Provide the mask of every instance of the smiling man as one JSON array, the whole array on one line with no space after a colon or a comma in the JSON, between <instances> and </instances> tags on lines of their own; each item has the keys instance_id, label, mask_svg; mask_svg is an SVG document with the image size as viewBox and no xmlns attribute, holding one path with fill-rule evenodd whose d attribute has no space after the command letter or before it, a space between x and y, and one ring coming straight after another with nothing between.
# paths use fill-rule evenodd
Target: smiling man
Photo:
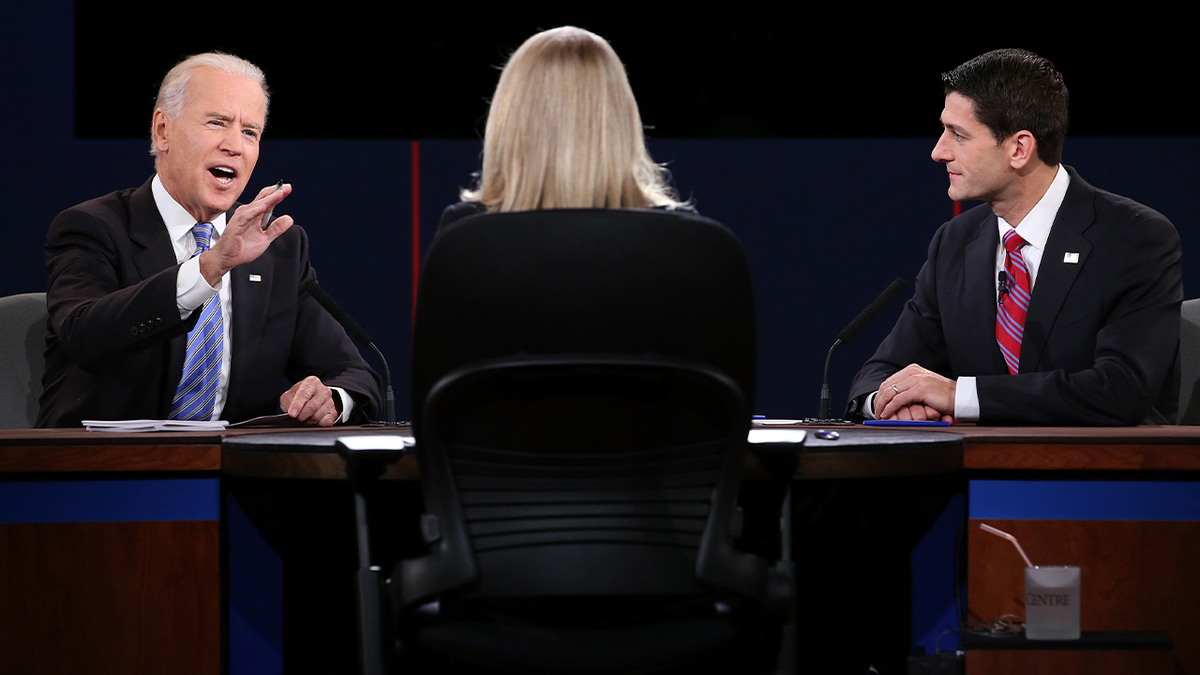
<instances>
[{"instance_id":1,"label":"smiling man","mask_svg":"<svg viewBox=\"0 0 1200 675\"><path fill-rule=\"evenodd\" d=\"M377 379L339 325L301 289L315 275L309 264L307 235L286 215L265 223L275 208L291 191L291 185L266 188L249 205L236 205L254 170L268 110L268 93L262 72L253 64L228 54L210 53L192 56L175 66L162 81L151 123L151 149L157 174L139 188L116 192L65 210L52 223L46 241L49 324L39 426L76 426L84 419L245 419L282 410L301 422L321 426L374 416L380 402Z\"/></svg>"},{"instance_id":2,"label":"smiling man","mask_svg":"<svg viewBox=\"0 0 1200 675\"><path fill-rule=\"evenodd\" d=\"M1180 240L1172 223L1149 207L1090 186L1071 168L1060 163L1067 122L1068 90L1051 62L1025 50L1007 49L986 53L942 75L946 101L941 116L943 132L931 154L948 172L952 200L986 202L942 225L933 238L914 293L893 330L852 382L849 415L858 418L977 421L988 424L1088 425L1174 424L1179 386L1179 314L1182 297Z\"/></svg>"}]
</instances>

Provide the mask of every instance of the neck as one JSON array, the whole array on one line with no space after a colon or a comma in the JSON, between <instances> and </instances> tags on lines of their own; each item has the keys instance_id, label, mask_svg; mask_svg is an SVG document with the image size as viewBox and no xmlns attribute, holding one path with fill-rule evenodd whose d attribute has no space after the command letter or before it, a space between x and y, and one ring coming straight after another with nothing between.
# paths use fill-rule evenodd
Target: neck
<instances>
[{"instance_id":1,"label":"neck","mask_svg":"<svg viewBox=\"0 0 1200 675\"><path fill-rule=\"evenodd\" d=\"M163 187L171 198L178 204L198 223L211 222L223 212L218 211L216 212L206 212L203 208L199 208L193 205L189 205L179 198L179 194L174 183L166 173L160 170L156 161L156 172L161 182Z\"/></svg>"},{"instance_id":2,"label":"neck","mask_svg":"<svg viewBox=\"0 0 1200 675\"><path fill-rule=\"evenodd\" d=\"M1016 173L1017 177L1004 196L990 203L994 213L1015 228L1039 202L1053 182L1058 170L1058 165L1048 165L1038 161L1032 161Z\"/></svg>"}]
</instances>

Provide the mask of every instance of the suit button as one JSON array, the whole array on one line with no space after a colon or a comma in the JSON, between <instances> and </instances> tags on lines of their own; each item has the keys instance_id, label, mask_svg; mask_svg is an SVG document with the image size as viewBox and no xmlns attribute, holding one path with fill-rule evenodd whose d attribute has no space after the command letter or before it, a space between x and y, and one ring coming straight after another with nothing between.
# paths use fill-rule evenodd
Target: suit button
<instances>
[{"instance_id":1,"label":"suit button","mask_svg":"<svg viewBox=\"0 0 1200 675\"><path fill-rule=\"evenodd\" d=\"M136 326L132 326L131 329L131 335L135 335L134 336L138 335L138 329Z\"/></svg>"},{"instance_id":2,"label":"suit button","mask_svg":"<svg viewBox=\"0 0 1200 675\"><path fill-rule=\"evenodd\" d=\"M157 317L154 322L154 326L159 326L163 323L161 317Z\"/></svg>"}]
</instances>

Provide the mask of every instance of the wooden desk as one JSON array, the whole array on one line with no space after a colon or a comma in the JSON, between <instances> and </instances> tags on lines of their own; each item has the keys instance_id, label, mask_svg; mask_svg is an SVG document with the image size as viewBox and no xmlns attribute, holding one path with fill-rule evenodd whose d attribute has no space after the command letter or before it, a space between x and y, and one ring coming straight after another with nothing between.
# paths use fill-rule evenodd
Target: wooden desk
<instances>
[{"instance_id":1,"label":"wooden desk","mask_svg":"<svg viewBox=\"0 0 1200 675\"><path fill-rule=\"evenodd\" d=\"M984 521L1016 536L1035 564L1080 564L1082 571L1081 629L1085 631L1166 631L1174 641L1177 673L1200 674L1200 500L1200 427L1076 428L990 428L963 426L954 428L964 436L964 465L969 479L968 560L968 619L991 620L1005 614L1024 615L1022 562L1009 542L983 532L977 527ZM968 674L977 675L1003 671L1004 664L993 658L972 658L968 651ZM1081 669L1056 672L1118 672L1118 661L1108 660L1109 670L1097 670L1076 659Z\"/></svg>"},{"instance_id":2,"label":"wooden desk","mask_svg":"<svg viewBox=\"0 0 1200 675\"><path fill-rule=\"evenodd\" d=\"M0 432L0 628L0 671L15 673L220 673L221 645L219 482L220 452L218 436L124 435L110 437L81 430L9 430Z\"/></svg>"},{"instance_id":3,"label":"wooden desk","mask_svg":"<svg viewBox=\"0 0 1200 675\"><path fill-rule=\"evenodd\" d=\"M221 658L219 511L207 518L163 521L150 512L140 521L17 522L0 516L0 632L0 650L12 672L72 672L85 668L96 673L220 672ZM1174 637L1182 673L1200 673L1200 645L1195 628L1200 617L1200 517L1171 521L995 518L987 514L986 521L1020 536L1031 556L1084 566L1084 630L1166 630ZM991 428L960 425L946 430L963 436L962 454L941 449L932 456L938 472L965 470L973 482L1040 479L1055 487L1072 482L1151 482L1172 486L1195 486L1200 468L1200 427L1080 428ZM75 430L0 430L0 506L6 506L4 490L71 487L70 483L159 482L168 486L197 480L217 482L222 474L261 475L264 467L252 458L221 451L221 438L250 431L215 434L104 434ZM969 536L969 612L972 617L991 617L1021 608L1020 566L1007 543L979 532L974 516ZM798 478L838 477L845 470L913 470L914 459L894 450L871 456L825 452L802 463ZM343 476L338 458L314 457L288 459L296 473L333 479ZM415 478L415 463L407 460L394 469L396 478ZM747 468L752 477L760 470L751 460Z\"/></svg>"},{"instance_id":4,"label":"wooden desk","mask_svg":"<svg viewBox=\"0 0 1200 675\"><path fill-rule=\"evenodd\" d=\"M1200 471L1200 426L1152 426L1105 428L1061 427L979 427L971 425L956 425L950 428L964 437L963 468L970 470L1060 471L1075 470L1100 471Z\"/></svg>"}]
</instances>

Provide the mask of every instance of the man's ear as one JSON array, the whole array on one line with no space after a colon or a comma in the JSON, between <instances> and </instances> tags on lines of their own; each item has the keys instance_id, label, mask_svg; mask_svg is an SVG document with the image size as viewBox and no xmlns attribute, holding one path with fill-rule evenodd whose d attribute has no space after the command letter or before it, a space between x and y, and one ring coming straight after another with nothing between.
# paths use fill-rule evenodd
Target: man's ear
<instances>
[{"instance_id":1,"label":"man's ear","mask_svg":"<svg viewBox=\"0 0 1200 675\"><path fill-rule=\"evenodd\" d=\"M1029 162L1037 157L1037 140L1028 130L1022 130L1015 133L1006 140L1011 167L1018 171L1025 168Z\"/></svg>"},{"instance_id":2,"label":"man's ear","mask_svg":"<svg viewBox=\"0 0 1200 675\"><path fill-rule=\"evenodd\" d=\"M169 149L168 136L168 122L171 120L163 109L159 108L155 110L152 120L152 141L159 153L165 152Z\"/></svg>"}]
</instances>

